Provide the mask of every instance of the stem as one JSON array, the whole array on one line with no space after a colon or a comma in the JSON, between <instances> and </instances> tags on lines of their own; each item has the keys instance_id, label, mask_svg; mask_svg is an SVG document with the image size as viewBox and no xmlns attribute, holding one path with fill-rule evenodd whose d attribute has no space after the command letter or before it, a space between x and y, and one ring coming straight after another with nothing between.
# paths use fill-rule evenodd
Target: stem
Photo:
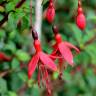
<instances>
[{"instance_id":1,"label":"stem","mask_svg":"<svg viewBox=\"0 0 96 96\"><path fill-rule=\"evenodd\" d=\"M16 4L15 8L20 8L22 5L26 0L21 0L20 2Z\"/></svg>"},{"instance_id":2,"label":"stem","mask_svg":"<svg viewBox=\"0 0 96 96\"><path fill-rule=\"evenodd\" d=\"M30 0L30 32L31 32L34 39L35 40L39 39L38 38L38 35L36 31L33 27L32 20L32 0Z\"/></svg>"},{"instance_id":3,"label":"stem","mask_svg":"<svg viewBox=\"0 0 96 96\"><path fill-rule=\"evenodd\" d=\"M4 17L0 22L0 28L8 19L8 14L10 13L6 13Z\"/></svg>"},{"instance_id":4,"label":"stem","mask_svg":"<svg viewBox=\"0 0 96 96\"><path fill-rule=\"evenodd\" d=\"M81 7L81 0L78 0L78 7Z\"/></svg>"},{"instance_id":5,"label":"stem","mask_svg":"<svg viewBox=\"0 0 96 96\"><path fill-rule=\"evenodd\" d=\"M35 13L35 18L36 20L35 25L35 29L38 33L38 36L40 40L41 38L41 34L42 22L42 5L41 7L42 0L36 0Z\"/></svg>"},{"instance_id":6,"label":"stem","mask_svg":"<svg viewBox=\"0 0 96 96\"><path fill-rule=\"evenodd\" d=\"M30 0L30 26L32 29L32 0ZM31 29L31 31L32 31L32 30Z\"/></svg>"}]
</instances>

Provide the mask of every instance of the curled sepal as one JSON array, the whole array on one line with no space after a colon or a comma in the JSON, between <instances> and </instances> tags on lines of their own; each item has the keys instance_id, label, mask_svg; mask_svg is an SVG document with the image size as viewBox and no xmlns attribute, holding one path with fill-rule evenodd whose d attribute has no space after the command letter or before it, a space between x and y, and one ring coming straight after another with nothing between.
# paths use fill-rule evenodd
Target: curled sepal
<instances>
[{"instance_id":1,"label":"curled sepal","mask_svg":"<svg viewBox=\"0 0 96 96\"><path fill-rule=\"evenodd\" d=\"M64 41L64 44L68 47L76 50L78 54L79 52L80 54L80 50L72 44L66 41Z\"/></svg>"}]
</instances>

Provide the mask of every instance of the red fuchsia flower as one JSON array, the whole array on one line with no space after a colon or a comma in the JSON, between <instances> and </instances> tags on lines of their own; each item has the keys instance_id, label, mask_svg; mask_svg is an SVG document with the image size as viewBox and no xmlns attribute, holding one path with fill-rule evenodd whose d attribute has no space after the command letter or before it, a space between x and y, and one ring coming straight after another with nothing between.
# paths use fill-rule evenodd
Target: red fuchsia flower
<instances>
[{"instance_id":1,"label":"red fuchsia flower","mask_svg":"<svg viewBox=\"0 0 96 96\"><path fill-rule=\"evenodd\" d=\"M0 61L10 61L11 59L11 58L7 56L7 55L2 52L0 52Z\"/></svg>"},{"instance_id":2,"label":"red fuchsia flower","mask_svg":"<svg viewBox=\"0 0 96 96\"><path fill-rule=\"evenodd\" d=\"M84 30L86 26L86 19L83 12L81 5L81 1L79 0L78 1L78 11L77 9L78 13L77 15L76 22L77 26L82 30Z\"/></svg>"},{"instance_id":3,"label":"red fuchsia flower","mask_svg":"<svg viewBox=\"0 0 96 96\"><path fill-rule=\"evenodd\" d=\"M70 43L66 41L63 42L61 36L58 32L58 28L55 26L53 26L53 31L55 35L56 44L54 46L55 49L51 55L55 56L59 56L63 58L63 60L67 61L72 67L74 65L72 51L71 53L71 49L75 49L78 53L80 52L79 49ZM60 67L62 67L62 64L60 64ZM61 60L62 60L62 59L61 58Z\"/></svg>"},{"instance_id":4,"label":"red fuchsia flower","mask_svg":"<svg viewBox=\"0 0 96 96\"><path fill-rule=\"evenodd\" d=\"M49 2L48 10L47 8L46 14L46 18L49 23L52 23L55 17L55 9L53 3L53 1L51 0Z\"/></svg>"},{"instance_id":5,"label":"red fuchsia flower","mask_svg":"<svg viewBox=\"0 0 96 96\"><path fill-rule=\"evenodd\" d=\"M33 29L32 28L32 33L34 40L34 45L36 52L34 56L32 58L28 65L28 75L29 79L30 79L34 72L37 66L38 66L38 85L40 85L40 81L42 77L42 80L45 85L47 89L48 93L51 93L50 86L49 87L49 82L48 69L52 70L53 71L57 71L57 68L55 64L51 58L45 53L43 52L41 48L40 41L38 40L38 36L36 31Z\"/></svg>"}]
</instances>

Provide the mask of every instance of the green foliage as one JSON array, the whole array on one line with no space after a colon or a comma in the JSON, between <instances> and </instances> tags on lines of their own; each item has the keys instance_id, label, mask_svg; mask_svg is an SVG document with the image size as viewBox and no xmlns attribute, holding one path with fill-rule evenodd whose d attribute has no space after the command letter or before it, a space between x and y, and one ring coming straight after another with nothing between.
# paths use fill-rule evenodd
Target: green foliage
<instances>
[{"instance_id":1,"label":"green foliage","mask_svg":"<svg viewBox=\"0 0 96 96\"><path fill-rule=\"evenodd\" d=\"M77 46L81 51L82 52L74 57L75 65L72 69L70 66L64 70L63 75L63 80L58 80L58 76L59 74L57 72L53 73L51 77L52 79L53 91L53 95L51 96L96 96L96 11L95 13L96 5L96 0L81 0L82 2L82 6L84 10L84 13L86 17L87 24L86 28L83 32L76 26L75 22L75 18L77 14L77 12L78 0L53 0L55 5L56 11L56 15L55 19L54 24L57 24L58 27L61 35L62 35L63 40L66 40ZM29 29L30 29L30 22L29 18L30 12L29 6L30 4L30 0L26 0L23 5L19 8L15 8L16 4L21 0L0 0L0 22L4 17L5 13L9 13L8 16L8 20L4 23L2 27L0 25L0 50L10 57L12 57L12 59L10 62L0 61L0 96L46 96L44 88L39 89L37 85L37 78L33 78L30 80L28 80L27 71L27 65L31 57L32 52L33 48L32 42L33 42L31 38ZM55 42L51 27L53 26L49 24L48 24L44 18L43 17L42 32L42 36L41 41L43 50L46 52L51 53L53 49L52 48L51 44ZM35 6L36 0L33 0L33 8L32 13L33 25L35 21ZM45 11L48 6L47 7L48 3L49 0L42 0L43 11ZM37 69L35 73L34 72L34 77L38 76L37 75Z\"/></svg>"}]
</instances>

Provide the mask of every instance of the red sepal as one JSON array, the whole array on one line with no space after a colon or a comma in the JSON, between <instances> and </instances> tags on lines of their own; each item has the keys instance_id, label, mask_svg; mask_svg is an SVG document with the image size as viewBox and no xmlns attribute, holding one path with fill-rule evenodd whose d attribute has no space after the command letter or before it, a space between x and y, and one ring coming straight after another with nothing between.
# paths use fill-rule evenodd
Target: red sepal
<instances>
[{"instance_id":1,"label":"red sepal","mask_svg":"<svg viewBox=\"0 0 96 96\"><path fill-rule=\"evenodd\" d=\"M64 41L64 44L68 47L76 50L78 54L79 52L80 54L80 50L72 44L66 41Z\"/></svg>"},{"instance_id":2,"label":"red sepal","mask_svg":"<svg viewBox=\"0 0 96 96\"><path fill-rule=\"evenodd\" d=\"M72 53L69 48L65 46L63 42L60 44L59 43L59 48L60 52L65 60L66 60L72 67L74 63L73 62L73 57Z\"/></svg>"},{"instance_id":3,"label":"red sepal","mask_svg":"<svg viewBox=\"0 0 96 96\"><path fill-rule=\"evenodd\" d=\"M35 71L37 64L39 60L39 55L37 53L36 56L35 54L28 65L28 78L30 79L33 74L34 70Z\"/></svg>"}]
</instances>

